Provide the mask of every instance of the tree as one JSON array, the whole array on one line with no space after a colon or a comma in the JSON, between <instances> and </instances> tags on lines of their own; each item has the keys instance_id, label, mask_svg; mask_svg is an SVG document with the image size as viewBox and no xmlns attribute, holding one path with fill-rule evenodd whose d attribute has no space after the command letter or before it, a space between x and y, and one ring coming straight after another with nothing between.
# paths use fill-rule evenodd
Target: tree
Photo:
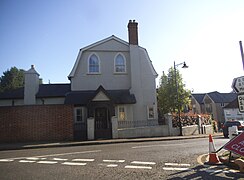
<instances>
[{"instance_id":1,"label":"tree","mask_svg":"<svg viewBox=\"0 0 244 180\"><path fill-rule=\"evenodd\" d=\"M19 88L24 86L24 71L23 69L19 69L15 67L11 67L11 69L4 72L3 71L3 75L0 78L0 92L2 92Z\"/></svg>"},{"instance_id":2,"label":"tree","mask_svg":"<svg viewBox=\"0 0 244 180\"><path fill-rule=\"evenodd\" d=\"M182 77L178 70L176 68L176 72L175 74L174 68L171 67L168 72L167 76L164 72L160 80L160 85L158 89L158 105L159 113L161 114L178 112L178 107L180 107L181 112L186 108L184 107L188 107L190 102L190 91L186 89L185 88ZM177 98L177 92L178 93L178 97L180 98Z\"/></svg>"}]
</instances>

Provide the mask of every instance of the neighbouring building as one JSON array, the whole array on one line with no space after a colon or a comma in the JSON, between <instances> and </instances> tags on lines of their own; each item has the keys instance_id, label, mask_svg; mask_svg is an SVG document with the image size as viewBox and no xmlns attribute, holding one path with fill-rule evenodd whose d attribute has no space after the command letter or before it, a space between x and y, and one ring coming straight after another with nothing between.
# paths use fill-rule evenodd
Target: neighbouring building
<instances>
[{"instance_id":1,"label":"neighbouring building","mask_svg":"<svg viewBox=\"0 0 244 180\"><path fill-rule=\"evenodd\" d=\"M213 91L215 92L196 94L192 94L191 101L192 109L193 113L202 114L200 113L206 114L204 113L212 115L212 118L218 122L219 127L224 123L226 118L225 119L224 107L226 107L226 106L237 98L237 94L235 93L220 93L216 91Z\"/></svg>"},{"instance_id":2,"label":"neighbouring building","mask_svg":"<svg viewBox=\"0 0 244 180\"><path fill-rule=\"evenodd\" d=\"M118 124L134 127L138 126L142 124L146 125L151 124L157 125L158 121L157 109L156 88L155 80L157 76L156 72L149 57L148 53L145 48L138 45L138 23L130 20L128 24L129 43L113 35L100 41L94 43L81 49L78 54L77 58L71 71L68 77L71 83L65 84L39 84L39 74L32 65L30 69L25 72L25 87L0 94L0 106L11 106L40 105L68 105L73 107L73 131L75 139L89 139L112 138L112 125L111 121L113 117L117 118ZM94 119L94 125L89 124L89 119ZM94 137L88 134L94 130ZM94 127L93 130L88 128Z\"/></svg>"},{"instance_id":3,"label":"neighbouring building","mask_svg":"<svg viewBox=\"0 0 244 180\"><path fill-rule=\"evenodd\" d=\"M235 100L231 102L227 105L224 108L225 121L232 120L239 120L244 121L244 113L242 113L239 111L238 104L238 99L236 98Z\"/></svg>"}]
</instances>

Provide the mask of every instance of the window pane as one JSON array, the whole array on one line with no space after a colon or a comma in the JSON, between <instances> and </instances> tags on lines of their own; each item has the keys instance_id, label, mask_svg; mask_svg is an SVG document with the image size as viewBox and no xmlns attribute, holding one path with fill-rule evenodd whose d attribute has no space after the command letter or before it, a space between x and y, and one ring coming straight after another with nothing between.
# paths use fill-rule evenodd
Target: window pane
<instances>
[{"instance_id":1,"label":"window pane","mask_svg":"<svg viewBox=\"0 0 244 180\"><path fill-rule=\"evenodd\" d=\"M125 72L125 68L126 70L125 65L125 60L122 55L119 54L116 58L115 63L115 71L118 72Z\"/></svg>"},{"instance_id":2,"label":"window pane","mask_svg":"<svg viewBox=\"0 0 244 180\"><path fill-rule=\"evenodd\" d=\"M89 72L99 72L99 61L96 55L92 55L89 60Z\"/></svg>"},{"instance_id":3,"label":"window pane","mask_svg":"<svg viewBox=\"0 0 244 180\"><path fill-rule=\"evenodd\" d=\"M82 122L82 109L76 109L76 121L80 122L81 120Z\"/></svg>"},{"instance_id":4,"label":"window pane","mask_svg":"<svg viewBox=\"0 0 244 180\"><path fill-rule=\"evenodd\" d=\"M125 120L125 111L124 107L119 107L119 120Z\"/></svg>"},{"instance_id":5,"label":"window pane","mask_svg":"<svg viewBox=\"0 0 244 180\"><path fill-rule=\"evenodd\" d=\"M148 115L149 119L153 119L154 117L154 108L153 107L149 107L148 112L149 114Z\"/></svg>"},{"instance_id":6,"label":"window pane","mask_svg":"<svg viewBox=\"0 0 244 180\"><path fill-rule=\"evenodd\" d=\"M116 72L125 72L125 66L121 66L117 65L116 68Z\"/></svg>"}]
</instances>

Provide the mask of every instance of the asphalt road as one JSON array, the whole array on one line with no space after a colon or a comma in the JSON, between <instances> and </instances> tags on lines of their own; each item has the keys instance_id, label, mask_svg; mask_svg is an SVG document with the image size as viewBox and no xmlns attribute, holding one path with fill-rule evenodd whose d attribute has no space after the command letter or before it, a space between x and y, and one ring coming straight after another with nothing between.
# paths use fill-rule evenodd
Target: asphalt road
<instances>
[{"instance_id":1,"label":"asphalt road","mask_svg":"<svg viewBox=\"0 0 244 180\"><path fill-rule=\"evenodd\" d=\"M202 139L182 140L145 142L137 143L105 144L101 145L66 147L21 150L3 151L0 152L0 179L69 179L131 179L206 179L241 179L244 174L236 173L224 166L205 166L198 163L200 155L207 154L209 145L208 138L200 138ZM215 138L214 142L217 149L226 143L229 140L222 138Z\"/></svg>"}]
</instances>

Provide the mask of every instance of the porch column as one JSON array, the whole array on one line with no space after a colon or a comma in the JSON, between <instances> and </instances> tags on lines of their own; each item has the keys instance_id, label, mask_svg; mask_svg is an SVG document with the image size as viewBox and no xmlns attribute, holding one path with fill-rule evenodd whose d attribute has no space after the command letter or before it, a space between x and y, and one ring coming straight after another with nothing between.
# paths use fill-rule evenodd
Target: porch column
<instances>
[{"instance_id":1,"label":"porch column","mask_svg":"<svg viewBox=\"0 0 244 180\"><path fill-rule=\"evenodd\" d=\"M117 139L118 137L118 118L115 116L113 116L111 120L112 122L112 137L113 139Z\"/></svg>"},{"instance_id":2,"label":"porch column","mask_svg":"<svg viewBox=\"0 0 244 180\"><path fill-rule=\"evenodd\" d=\"M94 119L95 118L91 117L87 119L87 136L88 140L94 140L94 133L95 135L94 128Z\"/></svg>"}]
</instances>

